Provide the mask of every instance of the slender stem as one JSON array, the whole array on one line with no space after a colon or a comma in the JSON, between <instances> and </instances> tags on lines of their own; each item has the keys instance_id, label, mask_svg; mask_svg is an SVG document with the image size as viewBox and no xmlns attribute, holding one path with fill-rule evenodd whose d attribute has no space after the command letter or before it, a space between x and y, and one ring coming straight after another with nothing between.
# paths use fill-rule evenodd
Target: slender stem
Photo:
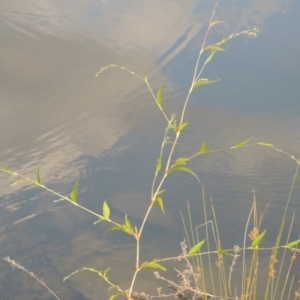
<instances>
[{"instance_id":1,"label":"slender stem","mask_svg":"<svg viewBox=\"0 0 300 300\"><path fill-rule=\"evenodd\" d=\"M285 220L287 212L288 207L291 199L292 193L294 189L295 184L299 170L299 163L298 161L297 165L293 179L293 181L290 189L289 194L285 208L281 224L278 235L276 241L274 253L274 258L272 263L271 264L272 269L274 266L277 255L278 250L282 234L285 223ZM269 289L269 288L271 277L269 277L268 280L264 298L266 300L268 299Z\"/></svg>"},{"instance_id":2,"label":"slender stem","mask_svg":"<svg viewBox=\"0 0 300 300\"><path fill-rule=\"evenodd\" d=\"M33 272L29 272L25 267L21 265L17 262L14 260L10 259L10 257L5 257L4 260L6 260L13 268L15 267L19 269L24 271L36 280L43 286L58 300L60 300L60 299L43 281L43 280L38 278Z\"/></svg>"},{"instance_id":3,"label":"slender stem","mask_svg":"<svg viewBox=\"0 0 300 300\"><path fill-rule=\"evenodd\" d=\"M83 210L95 216L99 219L101 219L102 216L87 208L73 201L67 197L60 194L51 189L46 186L42 184L37 183L36 181L28 177L24 176L12 171L8 170L2 168L2 171L18 177L31 183L49 192L58 197L63 201L66 201L73 205L78 207ZM105 220L115 225L121 226L123 226L118 223L110 219Z\"/></svg>"},{"instance_id":4,"label":"slender stem","mask_svg":"<svg viewBox=\"0 0 300 300\"><path fill-rule=\"evenodd\" d=\"M136 77L142 81L146 84L150 92L150 93L155 101L156 103L156 97L147 79L147 77L144 78L139 75L131 70L125 67L118 65L114 64L110 64L112 65L109 65L100 69L96 74L96 76L98 76L104 71L110 68L114 68L112 67L118 68L127 72ZM169 120L167 116L164 111L160 105L158 105L158 106L167 122L169 122Z\"/></svg>"},{"instance_id":5,"label":"slender stem","mask_svg":"<svg viewBox=\"0 0 300 300\"><path fill-rule=\"evenodd\" d=\"M155 200L154 194L154 190L157 177L158 173L158 171L156 171L154 177L152 184L151 191L151 200ZM163 141L161 147L160 153L160 157L162 157L163 153L164 146L166 142L167 138L168 131L166 130ZM157 192L159 191L158 189Z\"/></svg>"},{"instance_id":6,"label":"slender stem","mask_svg":"<svg viewBox=\"0 0 300 300\"><path fill-rule=\"evenodd\" d=\"M213 17L214 17L219 0L215 2L215 4L211 15L208 28L206 31L197 59L195 67L192 81L188 94L184 103L180 120L180 126L183 122L183 121L186 109L190 96L192 92L194 83L197 77L199 77L202 73L206 64L203 64L203 65L199 73L198 73L198 69L201 57L204 50L204 46L205 46L209 31L210 31L211 26Z\"/></svg>"},{"instance_id":7,"label":"slender stem","mask_svg":"<svg viewBox=\"0 0 300 300\"><path fill-rule=\"evenodd\" d=\"M246 273L247 272L246 269L245 252L246 248L246 239L251 216L254 208L254 202L252 206L252 207L248 216L248 217L245 228L244 236L243 247L242 270L242 287L241 294L242 296L245 292Z\"/></svg>"}]
</instances>

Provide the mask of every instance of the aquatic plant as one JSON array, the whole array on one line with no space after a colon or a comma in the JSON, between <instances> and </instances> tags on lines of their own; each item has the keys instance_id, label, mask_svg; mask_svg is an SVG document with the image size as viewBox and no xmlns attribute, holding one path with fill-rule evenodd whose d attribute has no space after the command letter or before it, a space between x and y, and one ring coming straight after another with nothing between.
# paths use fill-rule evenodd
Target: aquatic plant
<instances>
[{"instance_id":1,"label":"aquatic plant","mask_svg":"<svg viewBox=\"0 0 300 300\"><path fill-rule=\"evenodd\" d=\"M107 231L121 231L135 239L136 248L135 255L135 268L130 285L125 290L111 280L109 276L109 269L101 270L87 267L74 271L63 279L66 280L79 272L84 271L94 272L104 280L109 285L113 292L109 300L122 296L128 299L150 299L156 297L163 297L174 296L180 299L261 299L261 295L258 291L259 269L259 254L263 251L270 251L270 258L267 275L265 274L263 299L300 299L300 291L295 292L291 291L296 278L289 279L292 265L296 257L300 240L290 241L290 235L294 219L291 220L289 233L284 242L282 242L283 229L286 223L286 215L297 176L300 161L286 152L270 144L262 142L255 142L250 138L229 146L216 149L209 149L205 142L199 143L199 149L192 155L188 157L175 157L175 149L182 134L189 124L186 118L186 110L193 91L206 85L215 83L216 80L202 77L204 70L218 52L225 51L224 45L230 40L240 35L257 36L258 29L247 30L225 37L213 44L207 44L207 37L213 27L221 25L223 21L214 21L217 4L216 2L196 61L192 80L182 108L179 113L170 115L165 112L163 104L163 87L153 89L148 80L147 75L141 76L125 67L112 64L100 69L96 76L111 68L115 68L129 73L145 84L150 94L166 122L164 133L155 168L151 190L149 196L149 203L142 221L139 227L133 227L129 218L126 214L123 223L116 222L111 214L109 201L105 200L102 205L102 214L93 211L78 203L77 199L79 178L75 183L69 196L65 196L49 188L42 183L40 167L37 167L35 180L5 168L1 170L48 191L60 199L55 201L66 201L96 217L95 225L100 222L106 222L112 225ZM262 248L261 243L267 233L266 229L261 228L261 224L264 214L258 215L256 201L254 193L253 205L247 221L242 246L235 246L231 249L223 249L214 208L211 200L212 221L208 219L205 193L203 188L202 192L204 217L203 224L205 238L200 240L199 227L194 228L188 204L189 225L181 215L186 233L186 241L181 243L182 253L176 257L159 259L151 258L147 261L141 261L141 238L150 213L154 206L158 205L162 213L164 213L164 204L163 195L166 191L164 187L166 178L173 172L183 172L195 177L199 182L199 177L189 166L190 162L200 156L236 149L255 146L260 146L269 148L287 155L296 162L297 166L275 245L269 248ZM156 278L165 281L170 289L170 294L148 295L134 291L137 277L140 271L147 268L165 271L164 262L176 259L184 262L184 269L175 269L181 279L178 283L163 277L156 271ZM241 256L242 261L241 280L238 289L232 290L232 278L233 270ZM292 253L290 266L285 277L282 270L288 250ZM9 258L4 258L14 266L24 270L40 282L38 278L19 264ZM281 261L280 266L275 277L275 265L280 255ZM228 257L229 271L224 267ZM283 281L283 287L278 288Z\"/></svg>"}]
</instances>

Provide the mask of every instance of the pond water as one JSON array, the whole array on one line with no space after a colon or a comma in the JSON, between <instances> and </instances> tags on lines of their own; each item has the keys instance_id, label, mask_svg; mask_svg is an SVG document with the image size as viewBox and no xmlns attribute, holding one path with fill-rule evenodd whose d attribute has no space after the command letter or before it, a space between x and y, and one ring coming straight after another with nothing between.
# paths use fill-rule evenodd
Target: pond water
<instances>
[{"instance_id":1,"label":"pond water","mask_svg":"<svg viewBox=\"0 0 300 300\"><path fill-rule=\"evenodd\" d=\"M135 226L139 226L147 207L156 163L166 123L144 84L136 78L119 69L110 69L95 77L100 68L112 64L124 66L143 76L147 73L151 85L155 91L163 85L163 104L168 115L181 109L191 81L196 60L214 4L212 1L158 1L116 0L62 1L2 0L0 4L0 77L1 97L0 166L34 178L36 166L40 164L42 180L45 185L65 195L69 194L76 179L80 177L78 201L87 207L101 213L103 200L107 199L114 219L121 222L126 212ZM225 21L213 29L206 42L213 43L230 34L257 27L260 31L257 37L242 35L224 45L227 51L217 53L203 73L203 77L219 81L214 84L198 88L191 97L186 115L189 125L185 130L176 152L176 156L187 156L199 151L201 143L205 141L209 150L228 147L252 137L255 142L270 143L298 158L300 149L299 54L300 2L273 0L258 2L220 1L214 19ZM85 271L62 283L64 277L79 268L90 267L101 270L111 267L110 277L124 288L128 286L134 270L134 241L120 232L103 234L108 227L103 223L93 225L95 218L65 202L53 203L56 198L44 191L23 182L13 185L15 178L0 173L0 257L10 256L47 283L61 299L106 299L108 286L94 274ZM253 188L261 211L270 202L262 227L269 229L265 244L274 243L297 164L289 156L267 147L247 147L198 157L188 165L200 177L201 185L189 174L182 173L171 175L165 186L165 216L155 207L146 227L142 241L142 260L180 254L180 243L185 236L179 211L187 217L187 200L190 204L195 225L202 224L202 183L208 200L212 197L222 235L224 248L242 244L245 225L253 200ZM32 278L23 272L11 268L8 263L0 258L0 299L52 299L48 292ZM142 272L138 282L138 290L152 292L157 285L151 270ZM287 217L290 221L293 212L299 210L300 185L297 177ZM290 239L298 239L300 220L296 217ZM300 279L299 264L295 266L295 276ZM267 266L268 258L261 264Z\"/></svg>"}]
</instances>

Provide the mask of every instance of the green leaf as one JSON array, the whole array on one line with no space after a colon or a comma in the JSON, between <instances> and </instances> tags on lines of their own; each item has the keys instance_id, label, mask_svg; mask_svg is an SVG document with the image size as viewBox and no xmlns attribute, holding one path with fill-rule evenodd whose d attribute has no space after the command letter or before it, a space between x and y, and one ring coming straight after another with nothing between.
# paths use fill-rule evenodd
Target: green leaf
<instances>
[{"instance_id":1,"label":"green leaf","mask_svg":"<svg viewBox=\"0 0 300 300\"><path fill-rule=\"evenodd\" d=\"M111 231L115 231L120 230L124 232L128 233L124 227L120 225L114 225L112 226L108 229L107 230L105 233Z\"/></svg>"},{"instance_id":2,"label":"green leaf","mask_svg":"<svg viewBox=\"0 0 300 300\"><path fill-rule=\"evenodd\" d=\"M191 174L196 178L197 178L198 181L200 181L200 180L196 174L190 169L186 167L182 166L175 166L171 168L170 168L168 172L169 173L170 173L174 171L181 171L186 172Z\"/></svg>"},{"instance_id":3,"label":"green leaf","mask_svg":"<svg viewBox=\"0 0 300 300\"><path fill-rule=\"evenodd\" d=\"M167 144L173 144L173 141L168 137L166 137L163 142L163 146Z\"/></svg>"},{"instance_id":4,"label":"green leaf","mask_svg":"<svg viewBox=\"0 0 300 300\"><path fill-rule=\"evenodd\" d=\"M165 271L167 271L166 268L163 267L163 266L156 262L145 262L141 265L141 269L146 268L150 268L159 269Z\"/></svg>"},{"instance_id":5,"label":"green leaf","mask_svg":"<svg viewBox=\"0 0 300 300\"><path fill-rule=\"evenodd\" d=\"M184 129L188 124L190 122L186 122L182 123L178 128L178 131L180 131Z\"/></svg>"},{"instance_id":6,"label":"green leaf","mask_svg":"<svg viewBox=\"0 0 300 300\"><path fill-rule=\"evenodd\" d=\"M225 36L223 36L220 42L219 43L219 44L223 44L227 41L227 37Z\"/></svg>"},{"instance_id":7,"label":"green leaf","mask_svg":"<svg viewBox=\"0 0 300 300\"><path fill-rule=\"evenodd\" d=\"M189 161L189 158L181 157L177 159L176 158L175 165L184 164L188 161Z\"/></svg>"},{"instance_id":8,"label":"green leaf","mask_svg":"<svg viewBox=\"0 0 300 300\"><path fill-rule=\"evenodd\" d=\"M170 129L175 129L176 127L176 119L175 121L176 114L172 114L170 119L168 123L168 125L165 130L168 131Z\"/></svg>"},{"instance_id":9,"label":"green leaf","mask_svg":"<svg viewBox=\"0 0 300 300\"><path fill-rule=\"evenodd\" d=\"M210 80L203 78L202 78L197 81L193 83L193 88L194 88L204 85L210 84L215 82L218 80Z\"/></svg>"},{"instance_id":10,"label":"green leaf","mask_svg":"<svg viewBox=\"0 0 300 300\"><path fill-rule=\"evenodd\" d=\"M162 102L162 87L160 87L157 93L156 97L156 101L159 107L160 106L161 108Z\"/></svg>"},{"instance_id":11,"label":"green leaf","mask_svg":"<svg viewBox=\"0 0 300 300\"><path fill-rule=\"evenodd\" d=\"M77 203L77 194L78 188L79 178L78 178L74 185L70 195L70 198L72 202Z\"/></svg>"},{"instance_id":12,"label":"green leaf","mask_svg":"<svg viewBox=\"0 0 300 300\"><path fill-rule=\"evenodd\" d=\"M230 256L234 256L228 252L229 251L224 250L221 248L219 248L218 251L219 254Z\"/></svg>"},{"instance_id":13,"label":"green leaf","mask_svg":"<svg viewBox=\"0 0 300 300\"><path fill-rule=\"evenodd\" d=\"M205 242L206 241L204 238L204 240L200 242L195 245L189 250L188 255L192 255L198 253Z\"/></svg>"},{"instance_id":14,"label":"green leaf","mask_svg":"<svg viewBox=\"0 0 300 300\"><path fill-rule=\"evenodd\" d=\"M164 209L163 200L161 197L157 197L155 201L156 201L163 213L164 213Z\"/></svg>"},{"instance_id":15,"label":"green leaf","mask_svg":"<svg viewBox=\"0 0 300 300\"><path fill-rule=\"evenodd\" d=\"M212 59L212 58L216 52L217 51L213 51L213 49L210 54L207 59L206 58L205 64L209 63Z\"/></svg>"},{"instance_id":16,"label":"green leaf","mask_svg":"<svg viewBox=\"0 0 300 300\"><path fill-rule=\"evenodd\" d=\"M171 140L169 140L164 143L165 144L173 144L175 142Z\"/></svg>"},{"instance_id":17,"label":"green leaf","mask_svg":"<svg viewBox=\"0 0 300 300\"><path fill-rule=\"evenodd\" d=\"M158 196L165 192L167 190L165 189L163 190L161 190L157 192L156 196Z\"/></svg>"},{"instance_id":18,"label":"green leaf","mask_svg":"<svg viewBox=\"0 0 300 300\"><path fill-rule=\"evenodd\" d=\"M204 51L208 50L221 51L226 51L226 49L224 49L218 46L214 45L210 45L208 46L203 49Z\"/></svg>"},{"instance_id":19,"label":"green leaf","mask_svg":"<svg viewBox=\"0 0 300 300\"><path fill-rule=\"evenodd\" d=\"M156 168L156 173L158 173L160 171L162 163L162 156L160 156L157 161Z\"/></svg>"},{"instance_id":20,"label":"green leaf","mask_svg":"<svg viewBox=\"0 0 300 300\"><path fill-rule=\"evenodd\" d=\"M120 292L116 292L110 296L109 299L109 300L113 300L118 296L124 294Z\"/></svg>"},{"instance_id":21,"label":"green leaf","mask_svg":"<svg viewBox=\"0 0 300 300\"><path fill-rule=\"evenodd\" d=\"M253 137L250 138L242 142L236 144L235 146L231 147L232 148L240 148L248 144L251 139L253 139Z\"/></svg>"},{"instance_id":22,"label":"green leaf","mask_svg":"<svg viewBox=\"0 0 300 300\"><path fill-rule=\"evenodd\" d=\"M262 146L273 147L275 146L272 144L260 142L257 143L257 144Z\"/></svg>"},{"instance_id":23,"label":"green leaf","mask_svg":"<svg viewBox=\"0 0 300 300\"><path fill-rule=\"evenodd\" d=\"M107 274L110 269L110 267L106 269L102 274L103 278L108 279Z\"/></svg>"},{"instance_id":24,"label":"green leaf","mask_svg":"<svg viewBox=\"0 0 300 300\"><path fill-rule=\"evenodd\" d=\"M110 214L110 209L107 203L107 201L106 199L103 203L102 211L104 219L109 220Z\"/></svg>"},{"instance_id":25,"label":"green leaf","mask_svg":"<svg viewBox=\"0 0 300 300\"><path fill-rule=\"evenodd\" d=\"M37 184L41 185L42 183L41 182L40 171L40 167L38 164L36 174L36 180Z\"/></svg>"},{"instance_id":26,"label":"green leaf","mask_svg":"<svg viewBox=\"0 0 300 300\"><path fill-rule=\"evenodd\" d=\"M210 26L211 27L218 24L223 23L225 22L223 21L215 21L211 23Z\"/></svg>"},{"instance_id":27,"label":"green leaf","mask_svg":"<svg viewBox=\"0 0 300 300\"><path fill-rule=\"evenodd\" d=\"M131 223L128 218L127 214L125 215L125 219L124 224L125 222L125 227L131 232L133 232L132 225L131 227Z\"/></svg>"},{"instance_id":28,"label":"green leaf","mask_svg":"<svg viewBox=\"0 0 300 300\"><path fill-rule=\"evenodd\" d=\"M205 154L207 151L207 147L205 142L202 142L201 148L199 153L201 154Z\"/></svg>"},{"instance_id":29,"label":"green leaf","mask_svg":"<svg viewBox=\"0 0 300 300\"><path fill-rule=\"evenodd\" d=\"M254 248L258 247L258 246L262 240L266 232L266 230L264 230L264 232L260 234L257 238L253 240L251 247Z\"/></svg>"},{"instance_id":30,"label":"green leaf","mask_svg":"<svg viewBox=\"0 0 300 300\"><path fill-rule=\"evenodd\" d=\"M134 232L132 228L130 223L127 223L129 220L126 221L126 218L124 222L128 224L126 225L120 225L116 224L110 227L105 233L111 231L115 231L120 230L130 235L134 235Z\"/></svg>"},{"instance_id":31,"label":"green leaf","mask_svg":"<svg viewBox=\"0 0 300 300\"><path fill-rule=\"evenodd\" d=\"M298 244L300 242L300 238L299 240L294 241L287 244L286 247L290 249L293 248L295 248Z\"/></svg>"}]
</instances>

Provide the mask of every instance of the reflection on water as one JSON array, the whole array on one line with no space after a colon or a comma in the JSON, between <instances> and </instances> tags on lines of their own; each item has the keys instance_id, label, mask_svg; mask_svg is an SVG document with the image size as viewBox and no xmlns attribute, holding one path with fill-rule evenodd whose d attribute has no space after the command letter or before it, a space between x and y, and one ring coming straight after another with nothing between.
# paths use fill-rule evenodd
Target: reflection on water
<instances>
[{"instance_id":1,"label":"reflection on water","mask_svg":"<svg viewBox=\"0 0 300 300\"><path fill-rule=\"evenodd\" d=\"M0 5L0 69L1 104L0 117L0 164L33 178L36 165L40 164L43 183L63 194L69 193L75 180L80 176L79 201L100 213L103 200L107 198L116 220L122 219L125 212L129 215L134 225L138 226L147 208L152 177L165 125L146 88L138 79L118 70L110 70L98 77L93 76L101 67L113 63L126 66L142 76L146 71L154 90L163 85L163 102L168 114L180 108L191 77L195 58L213 6L212 1L160 1L59 1L3 0ZM209 37L209 41L247 28L260 27L261 33L257 39L245 38L237 39L226 46L228 51L217 56L205 73L205 77L221 79L217 84L200 89L193 96L187 114L189 125L175 155L182 156L196 152L204 140L210 149L231 146L252 136L258 141L272 143L297 157L299 146L299 113L297 76L300 63L295 59L299 42L292 33L299 23L299 2L272 0L261 3L228 1L220 1L215 18L227 21ZM92 274L83 273L62 284L62 278L73 271L84 266L102 269L112 266L111 276L125 288L133 271L133 241L120 233L102 234L107 228L105 224L93 225L94 219L64 203L51 203L55 198L23 182L13 185L15 179L0 173L0 239L2 257L11 256L48 283L62 299L99 299L99 292L106 296L106 285ZM278 224L273 222L281 213L292 181L295 164L289 157L266 148L248 148L199 158L191 166L199 175L208 195L212 196L220 219L220 227L229 238L224 242L230 247L242 239L244 223L252 203L253 186L262 208L271 200L271 206L264 222L271 227L267 242L275 238ZM166 216L157 209L151 214L142 245L143 259L179 254L183 232L179 211L186 212L186 200L190 201L194 218L200 222L199 213L200 187L193 179L182 174L174 174L166 184L165 202ZM30 277L11 268L1 260L0 295L6 299L48 299L50 295ZM140 277L139 286L150 292L156 284L149 273ZM297 181L291 205L293 209L299 208ZM294 228L300 228L299 219L295 220ZM294 239L298 233L292 232Z\"/></svg>"}]
</instances>

